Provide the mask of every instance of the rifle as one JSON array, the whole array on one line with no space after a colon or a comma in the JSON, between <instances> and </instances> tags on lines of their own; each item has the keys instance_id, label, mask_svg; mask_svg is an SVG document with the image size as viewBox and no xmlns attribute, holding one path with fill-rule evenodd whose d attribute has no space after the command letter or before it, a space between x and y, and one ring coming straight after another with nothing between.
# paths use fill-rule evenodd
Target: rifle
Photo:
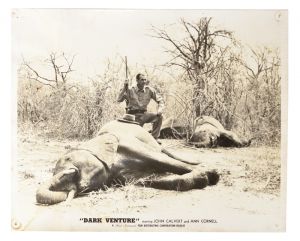
<instances>
[{"instance_id":1,"label":"rifle","mask_svg":"<svg viewBox=\"0 0 300 241\"><path fill-rule=\"evenodd\" d=\"M126 55L125 57L125 70L126 80L124 88L126 89L128 95L128 85L129 87L128 72L127 57ZM126 105L125 110L127 114L128 112L128 106L129 102L127 98L125 101Z\"/></svg>"},{"instance_id":2,"label":"rifle","mask_svg":"<svg viewBox=\"0 0 300 241\"><path fill-rule=\"evenodd\" d=\"M126 77L126 81L128 78L128 71L127 60L127 56L125 56L125 63Z\"/></svg>"}]
</instances>

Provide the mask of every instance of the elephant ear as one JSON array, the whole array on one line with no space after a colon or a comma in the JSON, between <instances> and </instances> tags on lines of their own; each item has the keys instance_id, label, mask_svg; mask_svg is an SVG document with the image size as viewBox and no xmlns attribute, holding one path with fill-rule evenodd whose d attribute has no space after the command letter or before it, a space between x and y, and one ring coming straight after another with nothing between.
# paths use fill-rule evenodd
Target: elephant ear
<instances>
[{"instance_id":1,"label":"elephant ear","mask_svg":"<svg viewBox=\"0 0 300 241\"><path fill-rule=\"evenodd\" d=\"M115 163L117 158L118 158L117 152L119 145L120 144L118 139L115 135L108 133L104 132L106 133L101 133L96 137L86 142L79 147L79 148L86 149L97 155L97 157L104 161L107 165L109 167L114 163Z\"/></svg>"},{"instance_id":2,"label":"elephant ear","mask_svg":"<svg viewBox=\"0 0 300 241\"><path fill-rule=\"evenodd\" d=\"M69 191L76 189L76 186L74 182L71 181L75 178L74 177L78 172L79 171L74 168L70 169L68 169L60 172L56 174L47 182L41 185L38 189L36 193L36 199L37 203L41 204L45 204L49 205L58 203L66 200L68 196Z\"/></svg>"}]
</instances>

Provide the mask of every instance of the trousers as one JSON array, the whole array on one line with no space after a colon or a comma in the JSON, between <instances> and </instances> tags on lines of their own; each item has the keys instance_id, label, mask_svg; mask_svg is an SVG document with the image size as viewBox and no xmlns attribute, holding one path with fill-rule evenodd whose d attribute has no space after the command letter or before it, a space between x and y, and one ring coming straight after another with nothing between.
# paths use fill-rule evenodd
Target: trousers
<instances>
[{"instance_id":1,"label":"trousers","mask_svg":"<svg viewBox=\"0 0 300 241\"><path fill-rule=\"evenodd\" d=\"M162 115L158 115L153 113L147 112L143 113L139 113L133 115L135 115L135 121L139 123L142 127L145 123L152 123L152 133L151 131L152 136L156 139L159 137L163 119Z\"/></svg>"}]
</instances>

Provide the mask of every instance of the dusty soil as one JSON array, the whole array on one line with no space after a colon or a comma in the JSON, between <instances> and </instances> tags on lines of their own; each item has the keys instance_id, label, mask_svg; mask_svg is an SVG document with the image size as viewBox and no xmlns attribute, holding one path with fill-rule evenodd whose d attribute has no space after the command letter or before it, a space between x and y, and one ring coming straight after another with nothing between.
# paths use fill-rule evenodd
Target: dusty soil
<instances>
[{"instance_id":1,"label":"dusty soil","mask_svg":"<svg viewBox=\"0 0 300 241\"><path fill-rule=\"evenodd\" d=\"M16 148L15 162L13 164L13 196L12 225L15 230L61 230L104 231L108 230L121 231L190 231L281 231L285 229L285 195L281 186L284 179L281 174L281 159L280 148L269 147L226 148L204 149L197 149L185 146L180 140L162 140L162 145L185 157L200 161L203 168L210 168L217 169L221 174L220 182L215 186L208 187L202 190L193 190L185 192L155 190L151 188L139 187L132 184L117 188L113 187L105 191L92 192L87 196L74 199L70 205L60 204L49 206L37 205L35 201L35 192L39 184L51 177L55 164L55 160L71 146L75 146L78 142L65 140L61 141L46 140L40 137L19 136ZM104 218L134 218L133 223L118 219L114 224ZM98 218L87 222L86 218Z\"/></svg>"}]
</instances>

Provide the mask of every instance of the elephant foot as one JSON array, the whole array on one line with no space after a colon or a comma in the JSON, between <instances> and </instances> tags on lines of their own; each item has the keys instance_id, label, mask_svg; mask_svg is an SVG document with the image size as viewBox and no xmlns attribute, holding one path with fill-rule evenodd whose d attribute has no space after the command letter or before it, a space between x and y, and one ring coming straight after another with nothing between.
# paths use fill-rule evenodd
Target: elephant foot
<instances>
[{"instance_id":1,"label":"elephant foot","mask_svg":"<svg viewBox=\"0 0 300 241\"><path fill-rule=\"evenodd\" d=\"M217 172L216 170L211 170L213 171L207 171L206 173L208 180L208 184L209 186L214 185L215 185L219 182L220 176Z\"/></svg>"},{"instance_id":2,"label":"elephant foot","mask_svg":"<svg viewBox=\"0 0 300 241\"><path fill-rule=\"evenodd\" d=\"M201 171L201 169L196 169L191 172L191 173L193 177L194 187L192 188L201 189L202 189L208 186L216 185L218 183L220 176L217 172L216 170L207 171L205 172Z\"/></svg>"},{"instance_id":3,"label":"elephant foot","mask_svg":"<svg viewBox=\"0 0 300 241\"><path fill-rule=\"evenodd\" d=\"M245 146L247 147L251 145L252 139L249 139L246 144Z\"/></svg>"}]
</instances>

